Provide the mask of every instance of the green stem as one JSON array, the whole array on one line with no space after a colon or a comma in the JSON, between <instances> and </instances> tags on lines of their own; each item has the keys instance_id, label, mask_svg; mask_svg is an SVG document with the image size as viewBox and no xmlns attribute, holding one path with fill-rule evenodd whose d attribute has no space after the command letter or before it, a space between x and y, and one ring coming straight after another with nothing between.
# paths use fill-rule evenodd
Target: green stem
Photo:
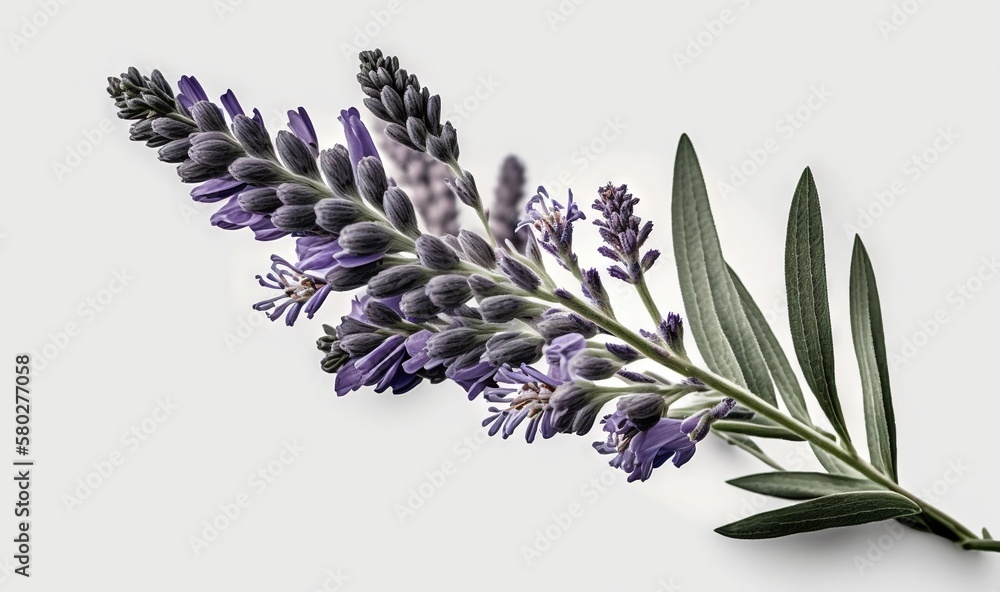
<instances>
[{"instance_id":1,"label":"green stem","mask_svg":"<svg viewBox=\"0 0 1000 592\"><path fill-rule=\"evenodd\" d=\"M642 301L650 315L655 325L659 325L664 320L655 302L650 293L644 277L642 274L634 285Z\"/></svg>"},{"instance_id":2,"label":"green stem","mask_svg":"<svg viewBox=\"0 0 1000 592\"><path fill-rule=\"evenodd\" d=\"M675 356L643 338L614 319L608 317L578 299L560 299L551 294L539 295L558 302L601 326L655 362L683 376L695 378L719 392L732 398L748 409L778 424L837 458L875 483L909 499L919 506L924 513L948 527L961 538L964 547L991 551L993 546L976 542L982 540L966 527L939 509L906 490L855 453L844 448L835 441L822 434L813 427L785 414L745 388L732 382L728 379L701 368L686 359Z\"/></svg>"}]
</instances>

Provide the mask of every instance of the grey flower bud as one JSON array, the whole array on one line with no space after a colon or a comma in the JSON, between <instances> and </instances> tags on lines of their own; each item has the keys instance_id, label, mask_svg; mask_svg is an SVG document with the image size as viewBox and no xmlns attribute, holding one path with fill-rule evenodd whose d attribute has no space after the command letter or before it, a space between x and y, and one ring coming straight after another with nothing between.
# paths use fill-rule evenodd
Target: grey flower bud
<instances>
[{"instance_id":1,"label":"grey flower bud","mask_svg":"<svg viewBox=\"0 0 1000 592\"><path fill-rule=\"evenodd\" d=\"M245 154L241 147L231 140L229 136L221 132L203 132L194 134L190 137L191 147L188 154L191 159L207 167L218 167L223 171L238 158Z\"/></svg>"},{"instance_id":2,"label":"grey flower bud","mask_svg":"<svg viewBox=\"0 0 1000 592\"><path fill-rule=\"evenodd\" d=\"M160 117L150 120L144 120L136 123L141 123L145 121L151 121L151 127L154 132L160 136L173 140L186 138L192 133L197 131L196 127L188 123L165 117Z\"/></svg>"},{"instance_id":3,"label":"grey flower bud","mask_svg":"<svg viewBox=\"0 0 1000 592\"><path fill-rule=\"evenodd\" d=\"M527 258L537 265L542 266L543 264L543 255L538 242L532 233L523 233L526 235L524 253Z\"/></svg>"},{"instance_id":4,"label":"grey flower bud","mask_svg":"<svg viewBox=\"0 0 1000 592\"><path fill-rule=\"evenodd\" d=\"M552 412L551 421L554 429L560 433L575 433L583 436L591 430L603 405L609 399L598 395L593 390L592 385L570 382L558 386L549 401Z\"/></svg>"},{"instance_id":5,"label":"grey flower bud","mask_svg":"<svg viewBox=\"0 0 1000 592\"><path fill-rule=\"evenodd\" d=\"M457 162L459 155L459 149L456 130L449 121L444 124L440 135L428 135L426 142L426 150L430 155L444 163L449 164Z\"/></svg>"},{"instance_id":6,"label":"grey flower bud","mask_svg":"<svg viewBox=\"0 0 1000 592\"><path fill-rule=\"evenodd\" d=\"M360 357L370 353L380 345L387 337L376 333L355 333L357 334L345 335L340 342L340 347L347 352L353 357Z\"/></svg>"},{"instance_id":7,"label":"grey flower bud","mask_svg":"<svg viewBox=\"0 0 1000 592\"><path fill-rule=\"evenodd\" d=\"M274 188L267 187L246 190L240 193L238 198L238 202L241 208L248 213L265 214L270 214L283 205Z\"/></svg>"},{"instance_id":8,"label":"grey flower bud","mask_svg":"<svg viewBox=\"0 0 1000 592\"><path fill-rule=\"evenodd\" d=\"M464 229L459 230L458 239L466 256L473 262L487 269L492 269L496 267L496 258L493 249L486 240L477 234Z\"/></svg>"},{"instance_id":9,"label":"grey flower bud","mask_svg":"<svg viewBox=\"0 0 1000 592\"><path fill-rule=\"evenodd\" d=\"M496 257L501 270L508 276L515 285L527 291L532 292L536 290L540 284L541 280L533 271L524 264L498 249L496 252Z\"/></svg>"},{"instance_id":10,"label":"grey flower bud","mask_svg":"<svg viewBox=\"0 0 1000 592\"><path fill-rule=\"evenodd\" d=\"M283 182L292 180L287 171L278 164L270 160L252 157L243 157L235 160L229 167L229 173L239 181L250 184L261 185L277 184Z\"/></svg>"},{"instance_id":11,"label":"grey flower bud","mask_svg":"<svg viewBox=\"0 0 1000 592\"><path fill-rule=\"evenodd\" d=\"M473 175L464 171L462 176L455 179L453 184L455 193L462 202L468 206L477 210L481 208L481 199Z\"/></svg>"},{"instance_id":12,"label":"grey flower bud","mask_svg":"<svg viewBox=\"0 0 1000 592\"><path fill-rule=\"evenodd\" d=\"M422 264L431 269L439 271L447 271L456 267L460 261L457 253L441 239L432 235L421 235L416 241L416 253Z\"/></svg>"},{"instance_id":13,"label":"grey flower bud","mask_svg":"<svg viewBox=\"0 0 1000 592\"><path fill-rule=\"evenodd\" d=\"M419 119L415 117L409 117L406 121L406 131L411 143L419 148L425 148L428 135L427 130L423 122Z\"/></svg>"},{"instance_id":14,"label":"grey flower bud","mask_svg":"<svg viewBox=\"0 0 1000 592\"><path fill-rule=\"evenodd\" d=\"M316 179L320 179L316 161L308 145L294 134L283 129L277 133L276 140L277 152L285 166L294 173Z\"/></svg>"},{"instance_id":15,"label":"grey flower bud","mask_svg":"<svg viewBox=\"0 0 1000 592\"><path fill-rule=\"evenodd\" d=\"M170 163L178 163L182 162L188 158L188 151L191 147L191 143L189 139L185 138L173 140L161 147L158 152L158 157L160 161Z\"/></svg>"},{"instance_id":16,"label":"grey flower bud","mask_svg":"<svg viewBox=\"0 0 1000 592\"><path fill-rule=\"evenodd\" d=\"M525 319L534 318L546 310L546 306L531 301L520 296L508 295L497 295L487 297L480 301L479 309L485 321L500 323L505 323L516 318Z\"/></svg>"},{"instance_id":17,"label":"grey flower bud","mask_svg":"<svg viewBox=\"0 0 1000 592\"><path fill-rule=\"evenodd\" d=\"M533 363L541 357L544 344L544 340L536 335L514 331L497 333L487 341L486 352L487 356L491 362L498 365L509 364L515 367L523 363Z\"/></svg>"},{"instance_id":18,"label":"grey flower bud","mask_svg":"<svg viewBox=\"0 0 1000 592\"><path fill-rule=\"evenodd\" d=\"M658 332L668 347L680 355L685 355L684 340L684 329L682 317L678 314L672 312L667 314L667 319L661 321L658 327Z\"/></svg>"},{"instance_id":19,"label":"grey flower bud","mask_svg":"<svg viewBox=\"0 0 1000 592\"><path fill-rule=\"evenodd\" d=\"M383 166L377 157L372 156L368 156L361 159L358 164L357 171L357 180L358 190L363 197L370 203L374 205L381 210L382 206L384 193L388 188L388 181Z\"/></svg>"},{"instance_id":20,"label":"grey flower bud","mask_svg":"<svg viewBox=\"0 0 1000 592\"><path fill-rule=\"evenodd\" d=\"M325 278L327 282L333 290L341 292L357 289L369 283L383 268L381 262L375 262L356 267L350 267L336 266L326 274Z\"/></svg>"},{"instance_id":21,"label":"grey flower bud","mask_svg":"<svg viewBox=\"0 0 1000 592\"><path fill-rule=\"evenodd\" d=\"M441 132L440 128L441 100L439 95L433 95L428 98L426 102L425 117L426 126L430 133L437 135Z\"/></svg>"},{"instance_id":22,"label":"grey flower bud","mask_svg":"<svg viewBox=\"0 0 1000 592\"><path fill-rule=\"evenodd\" d=\"M227 128L221 109L210 102L206 101L201 101L194 104L190 110L192 117L195 121L200 131L205 132L211 131L226 132Z\"/></svg>"},{"instance_id":23,"label":"grey flower bud","mask_svg":"<svg viewBox=\"0 0 1000 592\"><path fill-rule=\"evenodd\" d=\"M569 366L570 375L576 377L586 380L596 381L612 377L623 365L619 362L602 357L594 355L585 350L572 357Z\"/></svg>"},{"instance_id":24,"label":"grey flower bud","mask_svg":"<svg viewBox=\"0 0 1000 592\"><path fill-rule=\"evenodd\" d=\"M234 118L233 133L248 155L259 158L268 159L274 159L276 155L268 133L264 127L245 115L238 115Z\"/></svg>"},{"instance_id":25,"label":"grey flower bud","mask_svg":"<svg viewBox=\"0 0 1000 592\"><path fill-rule=\"evenodd\" d=\"M354 183L354 173L347 149L343 145L337 144L331 149L320 151L320 166L328 184L336 196L347 199L351 198L357 195Z\"/></svg>"},{"instance_id":26,"label":"grey flower bud","mask_svg":"<svg viewBox=\"0 0 1000 592\"><path fill-rule=\"evenodd\" d=\"M339 238L339 244L351 254L360 255L366 255L378 253L385 253L397 246L397 237L393 230L381 222L369 221L364 221L351 224L342 229Z\"/></svg>"},{"instance_id":27,"label":"grey flower bud","mask_svg":"<svg viewBox=\"0 0 1000 592\"><path fill-rule=\"evenodd\" d=\"M384 270L379 273L369 281L367 291L369 295L375 298L387 298L399 295L425 285L433 276L432 272L421 265L411 264L392 267Z\"/></svg>"},{"instance_id":28,"label":"grey flower bud","mask_svg":"<svg viewBox=\"0 0 1000 592\"><path fill-rule=\"evenodd\" d=\"M286 205L314 205L325 197L320 191L313 187L296 183L283 183L278 187L277 192L278 198Z\"/></svg>"},{"instance_id":29,"label":"grey flower bud","mask_svg":"<svg viewBox=\"0 0 1000 592\"><path fill-rule=\"evenodd\" d=\"M598 334L598 327L590 321L576 314L555 309L550 309L550 313L545 315L544 319L537 324L537 330L549 341L561 336L576 333L580 334L585 338L590 338Z\"/></svg>"},{"instance_id":30,"label":"grey flower bud","mask_svg":"<svg viewBox=\"0 0 1000 592\"><path fill-rule=\"evenodd\" d=\"M397 187L388 187L383 196L383 207L387 219L399 232L415 238L420 236L417 218L412 202L404 191Z\"/></svg>"},{"instance_id":31,"label":"grey flower bud","mask_svg":"<svg viewBox=\"0 0 1000 592\"><path fill-rule=\"evenodd\" d=\"M334 235L338 235L347 226L362 220L366 217L366 207L352 200L337 198L329 198L318 201L314 207L317 225L321 228Z\"/></svg>"},{"instance_id":32,"label":"grey flower bud","mask_svg":"<svg viewBox=\"0 0 1000 592\"><path fill-rule=\"evenodd\" d=\"M403 101L399 94L391 86L386 86L382 89L380 97L382 105L386 111L394 121L403 121L406 117L406 113Z\"/></svg>"},{"instance_id":33,"label":"grey flower bud","mask_svg":"<svg viewBox=\"0 0 1000 592\"><path fill-rule=\"evenodd\" d=\"M443 310L433 303L423 287L404 293L400 302L400 306L405 316L420 321L428 320L437 316Z\"/></svg>"},{"instance_id":34,"label":"grey flower bud","mask_svg":"<svg viewBox=\"0 0 1000 592\"><path fill-rule=\"evenodd\" d=\"M472 292L465 277L460 275L449 275L436 276L429 280L425 288L426 293L434 305L446 310L457 308L472 298Z\"/></svg>"},{"instance_id":35,"label":"grey flower bud","mask_svg":"<svg viewBox=\"0 0 1000 592\"><path fill-rule=\"evenodd\" d=\"M130 140L135 141L142 141L144 142L159 137L154 130L151 119L143 119L132 124L129 128Z\"/></svg>"},{"instance_id":36,"label":"grey flower bud","mask_svg":"<svg viewBox=\"0 0 1000 592\"><path fill-rule=\"evenodd\" d=\"M485 298L498 295L506 294L508 291L502 286L496 282L484 276L477 274L473 274L468 277L468 282L474 294L478 298Z\"/></svg>"},{"instance_id":37,"label":"grey flower bud","mask_svg":"<svg viewBox=\"0 0 1000 592\"><path fill-rule=\"evenodd\" d=\"M643 357L638 351L627 345L609 342L605 344L606 349L620 360L621 360L627 363L635 361Z\"/></svg>"},{"instance_id":38,"label":"grey flower bud","mask_svg":"<svg viewBox=\"0 0 1000 592\"><path fill-rule=\"evenodd\" d=\"M391 328L399 325L402 320L399 314L389 306L375 299L369 299L365 305L364 310L365 317L373 324L378 326Z\"/></svg>"},{"instance_id":39,"label":"grey flower bud","mask_svg":"<svg viewBox=\"0 0 1000 592\"><path fill-rule=\"evenodd\" d=\"M198 183L219 177L222 174L218 167L207 166L190 159L181 163L176 169L183 183ZM222 172L226 170L223 167Z\"/></svg>"},{"instance_id":40,"label":"grey flower bud","mask_svg":"<svg viewBox=\"0 0 1000 592\"><path fill-rule=\"evenodd\" d=\"M275 227L286 232L304 232L312 229L315 225L316 219L313 207L308 205L283 205L275 210L271 217L271 220Z\"/></svg>"},{"instance_id":41,"label":"grey flower bud","mask_svg":"<svg viewBox=\"0 0 1000 592\"><path fill-rule=\"evenodd\" d=\"M422 152L424 147L414 145L410 139L409 134L406 127L395 123L389 123L386 127L385 132L392 140L410 149Z\"/></svg>"},{"instance_id":42,"label":"grey flower bud","mask_svg":"<svg viewBox=\"0 0 1000 592\"><path fill-rule=\"evenodd\" d=\"M408 86L404 92L403 99L405 110L408 117L422 118L424 114L424 108L425 102L420 92L412 86Z\"/></svg>"},{"instance_id":43,"label":"grey flower bud","mask_svg":"<svg viewBox=\"0 0 1000 592\"><path fill-rule=\"evenodd\" d=\"M465 327L453 327L437 333L429 338L427 342L427 353L433 358L454 358L470 351L486 343L490 338L489 334L473 328Z\"/></svg>"},{"instance_id":44,"label":"grey flower bud","mask_svg":"<svg viewBox=\"0 0 1000 592\"><path fill-rule=\"evenodd\" d=\"M582 289L587 298L596 306L604 311L608 311L610 308L609 298L597 269L593 268L583 271L582 284Z\"/></svg>"},{"instance_id":45,"label":"grey flower bud","mask_svg":"<svg viewBox=\"0 0 1000 592\"><path fill-rule=\"evenodd\" d=\"M626 414L629 420L640 430L645 431L658 423L664 410L664 398L660 395L652 393L627 396L618 400L617 406L618 410Z\"/></svg>"}]
</instances>

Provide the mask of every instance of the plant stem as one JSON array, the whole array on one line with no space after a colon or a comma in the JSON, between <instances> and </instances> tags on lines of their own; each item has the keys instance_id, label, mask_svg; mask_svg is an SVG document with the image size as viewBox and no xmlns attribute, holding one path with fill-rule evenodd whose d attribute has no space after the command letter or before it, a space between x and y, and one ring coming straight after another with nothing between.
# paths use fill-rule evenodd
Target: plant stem
<instances>
[{"instance_id":1,"label":"plant stem","mask_svg":"<svg viewBox=\"0 0 1000 592\"><path fill-rule=\"evenodd\" d=\"M650 315L655 325L659 325L663 320L663 318L649 291L644 275L641 275L634 285L642 301Z\"/></svg>"},{"instance_id":2,"label":"plant stem","mask_svg":"<svg viewBox=\"0 0 1000 592\"><path fill-rule=\"evenodd\" d=\"M923 512L947 527L960 538L964 548L984 550L996 550L993 545L981 544L982 539L949 515L901 487L856 453L846 449L814 428L782 412L745 388L708 370L702 369L688 360L673 355L640 336L614 319L608 317L579 299L561 299L552 294L542 294L554 302L558 302L596 323L657 363L684 376L695 378L719 392L732 398L748 409L778 424L839 459L875 483L907 498L919 506Z\"/></svg>"}]
</instances>

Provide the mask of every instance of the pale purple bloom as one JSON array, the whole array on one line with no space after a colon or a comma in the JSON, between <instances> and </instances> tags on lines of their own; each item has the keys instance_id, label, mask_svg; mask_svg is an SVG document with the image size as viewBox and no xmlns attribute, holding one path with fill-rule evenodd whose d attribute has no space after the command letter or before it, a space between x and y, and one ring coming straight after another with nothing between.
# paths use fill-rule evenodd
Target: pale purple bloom
<instances>
[{"instance_id":1,"label":"pale purple bloom","mask_svg":"<svg viewBox=\"0 0 1000 592\"><path fill-rule=\"evenodd\" d=\"M349 154L353 169L357 171L358 162L364 157L371 156L381 160L376 147L369 132L360 118L359 112L354 106L342 111L338 119L343 125Z\"/></svg>"},{"instance_id":2,"label":"pale purple bloom","mask_svg":"<svg viewBox=\"0 0 1000 592\"><path fill-rule=\"evenodd\" d=\"M517 225L515 231L528 227L533 227L539 239L539 243L545 250L554 255L563 267L570 269L576 266L576 257L572 250L573 222L587 218L574 201L572 190L568 190L568 201L565 207L557 200L550 198L544 187L539 186L536 194L527 203L525 207L526 218Z\"/></svg>"},{"instance_id":3,"label":"pale purple bloom","mask_svg":"<svg viewBox=\"0 0 1000 592\"><path fill-rule=\"evenodd\" d=\"M176 98L182 110L185 114L190 115L190 108L196 103L202 101L209 101L208 97L202 86L194 76L182 76L178 82L178 87L180 91Z\"/></svg>"},{"instance_id":4,"label":"pale purple bloom","mask_svg":"<svg viewBox=\"0 0 1000 592\"><path fill-rule=\"evenodd\" d=\"M314 157L318 157L319 153L318 142L318 138L312 122L307 112L302 106L295 110L290 110L286 113L289 119L288 124L289 129L310 148L310 150Z\"/></svg>"},{"instance_id":5,"label":"pale purple bloom","mask_svg":"<svg viewBox=\"0 0 1000 592\"><path fill-rule=\"evenodd\" d=\"M281 291L278 296L261 301L253 305L254 310L268 311L268 318L273 321L284 316L286 325L292 326L302 311L311 319L330 293L330 287L322 278L305 273L277 255L272 255L271 271L265 276L256 276L261 286Z\"/></svg>"}]
</instances>

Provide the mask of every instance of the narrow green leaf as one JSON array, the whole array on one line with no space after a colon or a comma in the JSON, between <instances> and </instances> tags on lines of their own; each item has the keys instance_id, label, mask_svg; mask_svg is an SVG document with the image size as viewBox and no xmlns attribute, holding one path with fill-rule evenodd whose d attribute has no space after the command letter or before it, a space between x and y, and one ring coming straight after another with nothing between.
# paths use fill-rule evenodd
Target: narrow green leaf
<instances>
[{"instance_id":1,"label":"narrow green leaf","mask_svg":"<svg viewBox=\"0 0 1000 592\"><path fill-rule=\"evenodd\" d=\"M831 494L858 491L869 491L882 489L877 485L866 479L814 472L771 472L744 476L726 482L736 487L764 495L795 500L808 500Z\"/></svg>"},{"instance_id":2,"label":"narrow green leaf","mask_svg":"<svg viewBox=\"0 0 1000 592\"><path fill-rule=\"evenodd\" d=\"M962 549L985 551L1000 552L1000 541L981 539L974 539L961 542Z\"/></svg>"},{"instance_id":3,"label":"narrow green leaf","mask_svg":"<svg viewBox=\"0 0 1000 592\"><path fill-rule=\"evenodd\" d=\"M750 420L720 420L713 422L712 429L724 432L751 436L800 442L804 439L785 428L775 423L757 416Z\"/></svg>"},{"instance_id":4,"label":"narrow green leaf","mask_svg":"<svg viewBox=\"0 0 1000 592\"><path fill-rule=\"evenodd\" d=\"M836 390L833 342L828 298L822 220L818 193L810 169L806 168L800 179L793 198L786 236L785 269L789 319L795 351L805 379L837 434L846 441L850 440Z\"/></svg>"},{"instance_id":5,"label":"narrow green leaf","mask_svg":"<svg viewBox=\"0 0 1000 592\"><path fill-rule=\"evenodd\" d=\"M784 404L793 417L809 425L813 425L800 385L788 359L762 311L734 270L730 266L729 271L741 300L743 307L762 352L764 359ZM854 470L816 445L810 444L821 465L829 472L843 474L855 474Z\"/></svg>"},{"instance_id":6,"label":"narrow green leaf","mask_svg":"<svg viewBox=\"0 0 1000 592\"><path fill-rule=\"evenodd\" d=\"M870 259L860 237L856 235L852 260L850 280L850 310L853 338L862 380L867 436L871 461L874 466L893 479L897 480L896 462L897 458L895 421L890 388L882 318L876 281Z\"/></svg>"},{"instance_id":7,"label":"narrow green leaf","mask_svg":"<svg viewBox=\"0 0 1000 592\"><path fill-rule=\"evenodd\" d=\"M699 162L689 139L683 134L678 145L674 171L672 206L673 241L680 283L688 324L702 355L710 369L740 384L771 404L776 406L776 397L770 376L722 254Z\"/></svg>"},{"instance_id":8,"label":"narrow green leaf","mask_svg":"<svg viewBox=\"0 0 1000 592\"><path fill-rule=\"evenodd\" d=\"M920 508L906 497L889 491L864 491L831 494L780 509L766 512L717 528L715 532L731 538L744 539L756 539L773 538L801 533L868 523L914 515L920 513Z\"/></svg>"}]
</instances>

